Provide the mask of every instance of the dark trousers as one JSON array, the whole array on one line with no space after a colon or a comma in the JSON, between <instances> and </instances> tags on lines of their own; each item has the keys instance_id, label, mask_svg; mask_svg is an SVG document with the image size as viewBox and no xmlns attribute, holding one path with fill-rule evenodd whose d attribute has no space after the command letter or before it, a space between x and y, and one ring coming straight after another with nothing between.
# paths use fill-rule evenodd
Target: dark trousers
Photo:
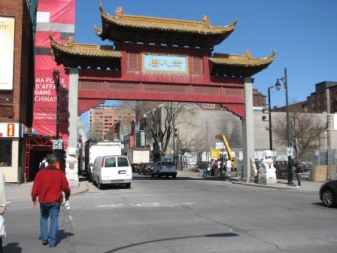
<instances>
[{"instance_id":1,"label":"dark trousers","mask_svg":"<svg viewBox=\"0 0 337 253\"><path fill-rule=\"evenodd\" d=\"M1 236L0 238L0 253L4 253L3 249L2 245L3 247L3 241Z\"/></svg>"},{"instance_id":2,"label":"dark trousers","mask_svg":"<svg viewBox=\"0 0 337 253\"><path fill-rule=\"evenodd\" d=\"M297 176L298 186L301 186L301 173L297 173Z\"/></svg>"}]
</instances>

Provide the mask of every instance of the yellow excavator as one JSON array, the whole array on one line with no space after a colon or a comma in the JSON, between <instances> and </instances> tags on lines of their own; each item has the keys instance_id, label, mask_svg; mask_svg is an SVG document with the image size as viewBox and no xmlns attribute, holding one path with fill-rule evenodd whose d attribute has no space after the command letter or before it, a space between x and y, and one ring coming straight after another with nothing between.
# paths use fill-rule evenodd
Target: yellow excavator
<instances>
[{"instance_id":1,"label":"yellow excavator","mask_svg":"<svg viewBox=\"0 0 337 253\"><path fill-rule=\"evenodd\" d=\"M232 169L235 169L235 171L237 167L236 158L233 154L230 147L226 137L225 134L220 133L215 136L216 139L222 140L226 149L228 156L228 157L232 163Z\"/></svg>"}]
</instances>

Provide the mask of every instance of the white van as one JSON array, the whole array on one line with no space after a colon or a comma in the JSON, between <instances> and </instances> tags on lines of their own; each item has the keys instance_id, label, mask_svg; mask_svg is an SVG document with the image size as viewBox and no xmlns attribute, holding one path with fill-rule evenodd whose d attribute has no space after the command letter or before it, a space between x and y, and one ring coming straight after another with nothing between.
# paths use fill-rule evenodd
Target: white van
<instances>
[{"instance_id":1,"label":"white van","mask_svg":"<svg viewBox=\"0 0 337 253\"><path fill-rule=\"evenodd\" d=\"M93 184L97 184L98 189L102 189L103 185L107 185L116 184L120 185L123 184L127 188L131 188L132 174L132 169L127 156L115 155L111 155L107 156L99 156L95 159L92 172L92 178Z\"/></svg>"}]
</instances>

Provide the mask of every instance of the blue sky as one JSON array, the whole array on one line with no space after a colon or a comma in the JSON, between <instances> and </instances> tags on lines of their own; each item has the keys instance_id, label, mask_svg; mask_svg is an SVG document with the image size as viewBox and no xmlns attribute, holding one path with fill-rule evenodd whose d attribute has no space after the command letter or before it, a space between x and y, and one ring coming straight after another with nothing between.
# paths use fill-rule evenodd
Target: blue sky
<instances>
[{"instance_id":1,"label":"blue sky","mask_svg":"<svg viewBox=\"0 0 337 253\"><path fill-rule=\"evenodd\" d=\"M208 15L212 26L222 26L230 24L237 18L236 30L223 42L215 47L213 52L218 53L241 54L247 49L251 52L252 57L264 58L270 55L275 48L276 52L275 61L265 70L253 76L254 80L254 87L267 96L268 88L276 83L276 79L284 76L284 68L287 68L288 80L288 91L289 103L303 101L315 90L315 84L325 81L337 81L337 0L214 0L172 0L168 1L150 0L82 0L76 2L75 41L79 43L90 43L104 45L111 45L110 41L102 41L95 33L94 24L101 28L99 5L102 1L104 11L113 16L117 7L123 7L125 14L200 21L203 15ZM285 91L283 86L279 92L271 88L271 106L285 106Z\"/></svg>"}]
</instances>

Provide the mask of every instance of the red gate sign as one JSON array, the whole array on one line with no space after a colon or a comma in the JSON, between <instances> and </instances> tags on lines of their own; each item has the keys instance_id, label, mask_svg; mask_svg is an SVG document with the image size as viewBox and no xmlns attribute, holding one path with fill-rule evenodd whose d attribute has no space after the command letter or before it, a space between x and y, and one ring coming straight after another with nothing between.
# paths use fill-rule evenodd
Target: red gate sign
<instances>
[{"instance_id":1,"label":"red gate sign","mask_svg":"<svg viewBox=\"0 0 337 253\"><path fill-rule=\"evenodd\" d=\"M7 137L13 137L15 134L15 130L14 132L15 128L15 125L13 124L8 124L7 127Z\"/></svg>"}]
</instances>

